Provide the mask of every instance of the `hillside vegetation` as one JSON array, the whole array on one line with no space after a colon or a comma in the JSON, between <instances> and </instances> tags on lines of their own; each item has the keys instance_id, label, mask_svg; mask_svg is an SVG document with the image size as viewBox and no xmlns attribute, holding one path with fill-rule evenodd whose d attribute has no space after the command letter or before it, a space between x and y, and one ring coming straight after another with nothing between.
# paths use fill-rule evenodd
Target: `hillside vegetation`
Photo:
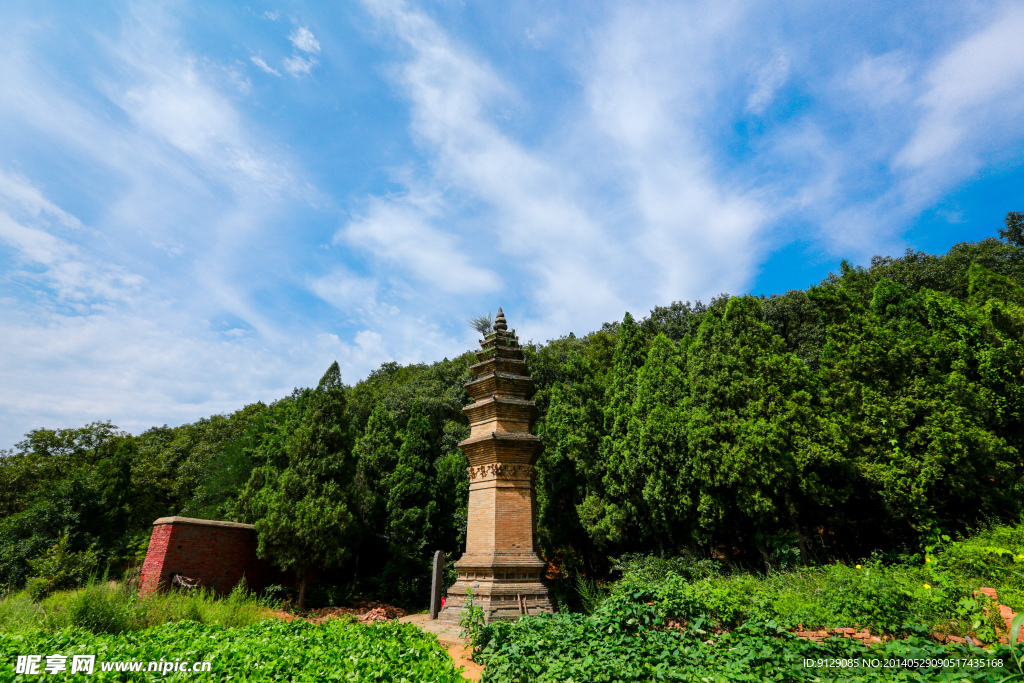
<instances>
[{"instance_id":1,"label":"hillside vegetation","mask_svg":"<svg viewBox=\"0 0 1024 683\"><path fill-rule=\"evenodd\" d=\"M867 268L848 265L816 286L769 297L717 297L707 304L676 302L579 337L573 334L526 348L540 415L536 427L546 446L538 466L539 542L542 554L566 577L604 578L614 571L613 559L632 553L703 558L724 566L772 569L918 552L986 522L1019 520L1024 502L1024 214L1011 213L999 237L956 245L942 256L909 251L900 258L875 258ZM428 365L386 364L353 386L344 385L335 363L317 385L268 404L259 403L177 427L158 426L132 437L106 421L75 428L35 429L0 459L0 585L31 586L38 597L78 584L97 562L116 575L143 556L153 520L167 514L256 522L263 555L296 575L308 603L336 601L354 593L411 604L426 601L428 556L437 548L458 556L464 543L468 489L465 458L455 445L469 434L462 408L470 400L463 387L475 358L470 352ZM320 567L319 582L307 582L313 565Z\"/></svg>"}]
</instances>

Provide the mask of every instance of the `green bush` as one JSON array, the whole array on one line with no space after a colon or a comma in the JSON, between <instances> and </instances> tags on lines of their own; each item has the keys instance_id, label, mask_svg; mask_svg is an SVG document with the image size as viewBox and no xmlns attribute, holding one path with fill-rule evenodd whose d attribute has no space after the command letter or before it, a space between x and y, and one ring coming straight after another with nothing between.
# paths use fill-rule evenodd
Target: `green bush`
<instances>
[{"instance_id":1,"label":"green bush","mask_svg":"<svg viewBox=\"0 0 1024 683\"><path fill-rule=\"evenodd\" d=\"M984 585L996 588L1002 603L1008 605L1018 612L1024 612L1024 525L1015 526L995 525L958 542L951 543L937 552L934 559L936 564L947 571L961 586L973 588Z\"/></svg>"},{"instance_id":2,"label":"green bush","mask_svg":"<svg viewBox=\"0 0 1024 683\"><path fill-rule=\"evenodd\" d=\"M665 558L657 556L635 553L624 555L613 561L612 569L622 573L621 584L628 586L641 586L664 581L670 573L682 577L687 580L693 581L726 575L728 573L720 562L707 558L702 558L689 554Z\"/></svg>"},{"instance_id":3,"label":"green bush","mask_svg":"<svg viewBox=\"0 0 1024 683\"><path fill-rule=\"evenodd\" d=\"M32 598L38 601L55 591L71 589L82 585L94 574L99 563L99 556L94 546L79 552L70 550L69 529L66 528L56 543L46 550L44 554L28 562L30 574L27 584L27 588Z\"/></svg>"},{"instance_id":4,"label":"green bush","mask_svg":"<svg viewBox=\"0 0 1024 683\"><path fill-rule=\"evenodd\" d=\"M574 585L576 597L583 612L589 614L594 612L609 595L608 587L578 573L575 577Z\"/></svg>"},{"instance_id":5,"label":"green bush","mask_svg":"<svg viewBox=\"0 0 1024 683\"><path fill-rule=\"evenodd\" d=\"M911 606L913 599L893 577L894 573L878 563L864 565L859 568L836 565L826 566L825 571L828 578L821 598L831 609L836 617L845 621L841 626L866 627L875 633L905 634L910 626Z\"/></svg>"},{"instance_id":6,"label":"green bush","mask_svg":"<svg viewBox=\"0 0 1024 683\"><path fill-rule=\"evenodd\" d=\"M227 597L219 597L211 590L174 590L147 596L139 596L135 582L101 582L93 581L80 589L54 592L39 603L33 602L27 591L11 594L0 600L0 632L15 632L33 628L43 628L51 633L72 627L95 633L115 634L140 630L165 623L186 621L215 624L230 628L247 626L262 621L274 619L273 610L279 607L272 599L255 597L241 582Z\"/></svg>"},{"instance_id":7,"label":"green bush","mask_svg":"<svg viewBox=\"0 0 1024 683\"><path fill-rule=\"evenodd\" d=\"M764 590L764 583L753 577L745 575L713 579L707 578L692 583L671 572L654 592L653 599L666 619L691 622L708 619L709 625L724 628L735 628L748 619L765 613L769 596Z\"/></svg>"}]
</instances>

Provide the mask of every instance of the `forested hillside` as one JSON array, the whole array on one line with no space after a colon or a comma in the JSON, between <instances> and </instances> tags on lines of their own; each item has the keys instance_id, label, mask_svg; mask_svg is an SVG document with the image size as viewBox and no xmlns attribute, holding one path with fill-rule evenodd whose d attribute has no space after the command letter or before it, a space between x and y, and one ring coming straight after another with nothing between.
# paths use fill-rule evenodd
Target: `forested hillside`
<instances>
[{"instance_id":1,"label":"forested hillside","mask_svg":"<svg viewBox=\"0 0 1024 683\"><path fill-rule=\"evenodd\" d=\"M1019 519L1024 501L1024 214L1010 213L999 238L958 244L941 257L910 251L900 258L875 258L867 269L848 265L816 286L763 298L719 296L707 304L675 303L580 336L570 335L526 348L540 416L535 429L546 445L538 466L539 540L542 554L565 572L608 573L609 559L629 553L695 554L753 566L785 565L914 548L940 530L955 533L988 519ZM108 422L76 428L34 430L0 459L0 584L21 585L57 552L68 566L93 552L116 574L143 555L153 519L174 514L258 523L263 553L304 580L316 575L318 584L408 602L425 601L427 556L435 549L462 552L468 487L465 458L455 445L469 434L462 408L470 399L463 387L476 356L469 351L458 358L415 367L386 364L353 386L345 386L334 363L316 387L174 428L162 426L131 437Z\"/></svg>"}]
</instances>

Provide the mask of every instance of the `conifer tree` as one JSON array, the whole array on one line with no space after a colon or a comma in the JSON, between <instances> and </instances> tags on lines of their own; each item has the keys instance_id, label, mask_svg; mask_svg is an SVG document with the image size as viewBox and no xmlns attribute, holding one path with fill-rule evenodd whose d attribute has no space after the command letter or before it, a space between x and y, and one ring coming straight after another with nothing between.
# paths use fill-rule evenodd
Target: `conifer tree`
<instances>
[{"instance_id":1,"label":"conifer tree","mask_svg":"<svg viewBox=\"0 0 1024 683\"><path fill-rule=\"evenodd\" d=\"M755 544L765 561L769 561L768 540L785 529L794 531L805 549L798 513L801 469L811 469L821 455L812 439L816 414L809 368L792 354L784 352L783 341L761 320L759 302L751 296L730 298L723 314L707 318L689 347L687 369L688 394L685 401L688 464L683 468L693 483L697 517L693 540L704 543L713 538L740 533Z\"/></svg>"},{"instance_id":2,"label":"conifer tree","mask_svg":"<svg viewBox=\"0 0 1024 683\"><path fill-rule=\"evenodd\" d=\"M387 532L392 553L406 557L418 556L430 539L438 503L433 498L432 464L433 450L430 438L430 424L422 404L417 402L412 408L408 422L402 433L402 443L398 452L396 466L387 480Z\"/></svg>"},{"instance_id":3,"label":"conifer tree","mask_svg":"<svg viewBox=\"0 0 1024 683\"><path fill-rule=\"evenodd\" d=\"M284 464L281 468L271 463L255 469L239 500L238 512L254 521L258 537L258 555L285 570L294 571L299 587L298 607L304 609L311 569L315 566L326 568L339 564L347 557L356 529L352 486L355 470L350 429L345 414L345 397L338 365L335 361L324 375L316 389L307 394L307 402L297 428L286 439L283 451L276 460Z\"/></svg>"},{"instance_id":4,"label":"conifer tree","mask_svg":"<svg viewBox=\"0 0 1024 683\"><path fill-rule=\"evenodd\" d=\"M537 432L544 439L545 447L538 463L538 523L539 540L551 555L574 555L566 549L580 552L588 575L593 575L595 568L594 538L607 539L608 534L596 527L587 527L582 520L599 524L603 518L598 514L605 506L603 477L606 469L601 452L604 416L603 406L604 389L595 376L593 364L578 352L571 350L563 365L565 380L552 386L546 416L538 423Z\"/></svg>"},{"instance_id":5,"label":"conifer tree","mask_svg":"<svg viewBox=\"0 0 1024 683\"><path fill-rule=\"evenodd\" d=\"M398 456L399 440L396 426L390 411L382 400L375 405L370 416L364 433L356 443L354 454L358 464L357 482L360 498L360 507L367 530L372 536L383 538L386 532L388 487L387 482L392 475L397 464Z\"/></svg>"},{"instance_id":6,"label":"conifer tree","mask_svg":"<svg viewBox=\"0 0 1024 683\"><path fill-rule=\"evenodd\" d=\"M645 356L643 333L628 311L619 328L619 336L614 356L611 380L608 387L604 419L605 435L602 441L600 452L604 461L603 492L591 490L579 508L585 524L601 541L617 543L623 539L630 528L635 528L637 511L629 499L631 474L628 470L629 455L626 451L629 446L627 439L635 396L637 372L643 364Z\"/></svg>"},{"instance_id":7,"label":"conifer tree","mask_svg":"<svg viewBox=\"0 0 1024 683\"><path fill-rule=\"evenodd\" d=\"M662 554L671 547L676 536L689 530L695 506L686 440L683 401L686 391L682 358L674 343L660 332L652 342L644 366L639 370L631 418L620 465L630 484L625 493L625 498L649 541L653 542Z\"/></svg>"}]
</instances>

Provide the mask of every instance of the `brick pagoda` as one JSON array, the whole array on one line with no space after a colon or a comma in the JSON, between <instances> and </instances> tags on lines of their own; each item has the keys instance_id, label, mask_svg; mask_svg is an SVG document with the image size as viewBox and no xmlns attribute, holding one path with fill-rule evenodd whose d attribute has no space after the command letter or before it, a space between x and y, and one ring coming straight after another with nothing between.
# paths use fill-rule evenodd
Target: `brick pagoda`
<instances>
[{"instance_id":1,"label":"brick pagoda","mask_svg":"<svg viewBox=\"0 0 1024 683\"><path fill-rule=\"evenodd\" d=\"M455 564L458 571L458 580L449 590L446 605L437 618L443 621L458 622L469 588L476 605L482 606L485 621L517 618L521 615L553 611L547 588L540 582L546 563L538 556L534 543L536 527L535 463L542 447L540 439L529 431L536 414L534 402L527 400L534 390L515 331L510 332L500 307L492 332L486 336L477 355L480 361L471 368L476 378L465 385L475 402L463 408L471 425L471 436L459 444L469 462L468 472L470 481L466 551Z\"/></svg>"}]
</instances>

